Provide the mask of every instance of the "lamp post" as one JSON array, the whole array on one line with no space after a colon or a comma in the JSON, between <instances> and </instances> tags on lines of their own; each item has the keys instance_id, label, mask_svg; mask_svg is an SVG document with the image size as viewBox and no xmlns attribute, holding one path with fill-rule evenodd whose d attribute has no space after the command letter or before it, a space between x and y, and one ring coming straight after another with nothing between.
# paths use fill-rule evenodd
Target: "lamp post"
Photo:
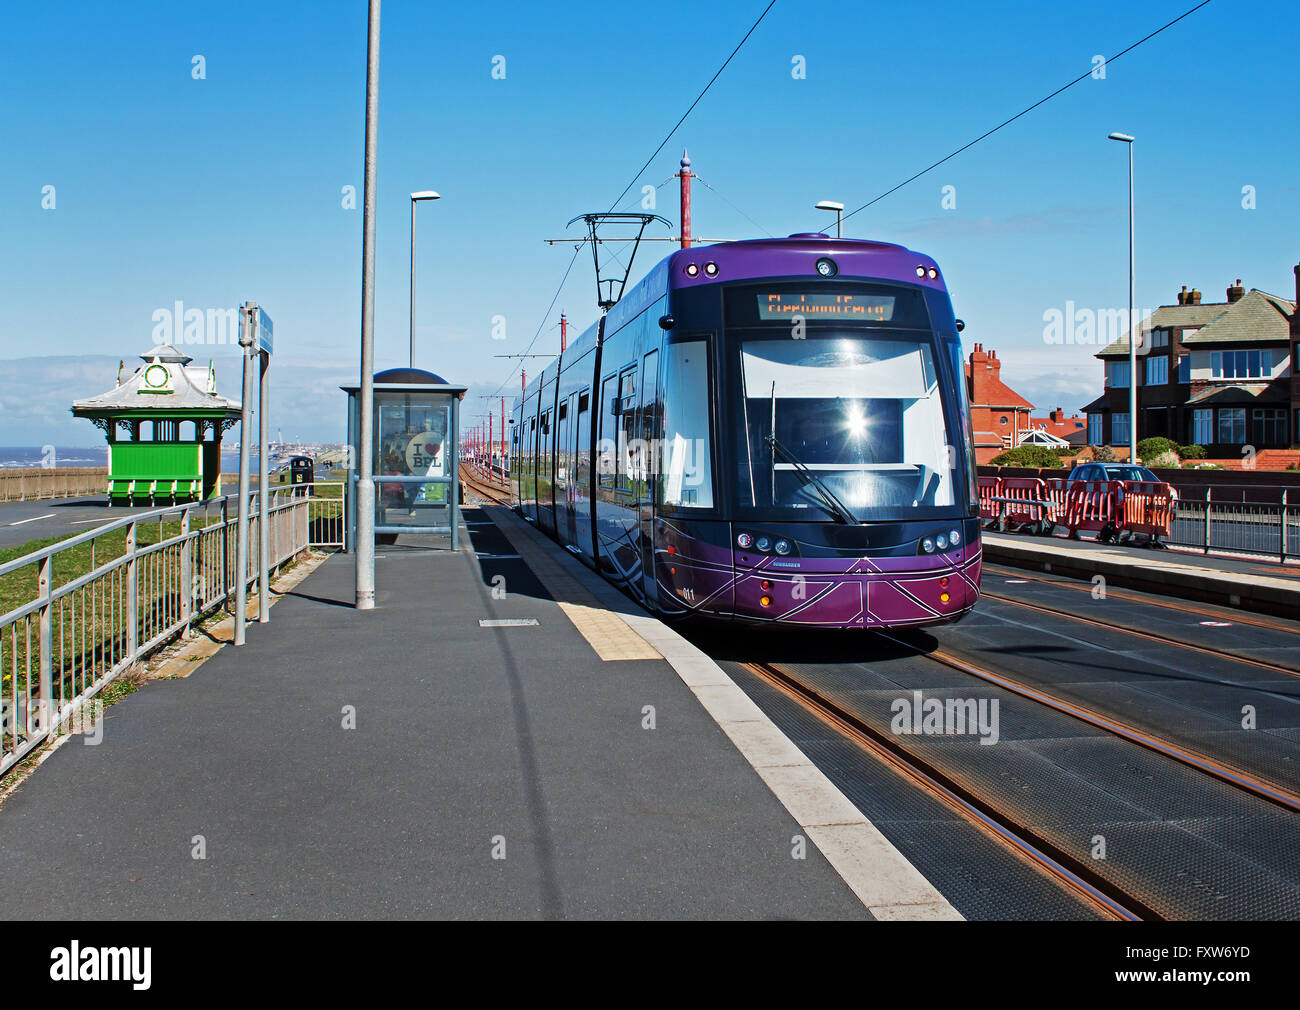
<instances>
[{"instance_id":1,"label":"lamp post","mask_svg":"<svg viewBox=\"0 0 1300 1010\"><path fill-rule=\"evenodd\" d=\"M834 211L836 214L836 238L842 238L842 221L844 206L842 202L824 200L819 202L815 205L815 209L829 211Z\"/></svg>"},{"instance_id":2,"label":"lamp post","mask_svg":"<svg viewBox=\"0 0 1300 1010\"><path fill-rule=\"evenodd\" d=\"M1134 316L1134 281L1135 265L1134 242L1134 211L1133 152L1134 136L1114 132L1108 135L1108 139L1126 143L1128 150L1129 180L1129 303L1128 307L1130 376L1129 381L1129 463L1137 464L1138 417L1137 408L1137 358L1136 353L1137 337Z\"/></svg>"},{"instance_id":3,"label":"lamp post","mask_svg":"<svg viewBox=\"0 0 1300 1010\"><path fill-rule=\"evenodd\" d=\"M411 237L410 268L411 272L410 289L410 366L413 369L415 313L415 291L416 287L415 264L416 206L418 202L441 199L437 192L430 190L413 192L410 194L411 208Z\"/></svg>"},{"instance_id":4,"label":"lamp post","mask_svg":"<svg viewBox=\"0 0 1300 1010\"><path fill-rule=\"evenodd\" d=\"M359 386L358 478L356 492L355 607L359 610L373 610L375 601L374 532L375 491L373 479L373 363L374 349L373 326L375 266L375 180L377 149L377 117L381 0L369 0L368 26L363 197L363 252L360 367Z\"/></svg>"}]
</instances>

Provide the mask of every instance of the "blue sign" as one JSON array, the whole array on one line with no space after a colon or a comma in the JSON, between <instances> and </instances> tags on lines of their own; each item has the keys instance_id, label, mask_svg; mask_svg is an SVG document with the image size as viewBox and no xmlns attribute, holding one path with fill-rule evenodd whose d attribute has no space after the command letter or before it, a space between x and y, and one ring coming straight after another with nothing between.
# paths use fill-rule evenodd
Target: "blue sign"
<instances>
[{"instance_id":1,"label":"blue sign","mask_svg":"<svg viewBox=\"0 0 1300 1010\"><path fill-rule=\"evenodd\" d=\"M273 326L272 321L268 314L259 306L257 310L254 331L254 345L259 351L263 351L269 355L272 353L273 339Z\"/></svg>"}]
</instances>

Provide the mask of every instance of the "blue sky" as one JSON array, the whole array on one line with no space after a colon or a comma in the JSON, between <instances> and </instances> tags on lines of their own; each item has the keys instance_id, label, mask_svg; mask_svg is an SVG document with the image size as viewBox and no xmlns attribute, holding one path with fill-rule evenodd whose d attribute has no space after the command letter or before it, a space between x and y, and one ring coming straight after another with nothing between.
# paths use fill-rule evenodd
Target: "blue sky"
<instances>
[{"instance_id":1,"label":"blue sky","mask_svg":"<svg viewBox=\"0 0 1300 1010\"><path fill-rule=\"evenodd\" d=\"M277 350L272 422L294 436L341 439L344 397L334 387L356 376L359 336L361 211L342 208L342 187L362 185L366 4L362 2L53 3L6 6L0 22L0 276L5 296L0 358L133 355L150 345L154 311L177 303L206 310L256 299L275 317ZM1121 308L1127 299L1126 161L1112 129L1137 135L1138 305L1158 306L1186 283L1218 301L1233 280L1291 297L1300 190L1294 116L1296 27L1290 5L1249 8L1218 0L948 164L848 221L845 234L901 242L935 256L944 268L967 339L999 349L1006 378L1042 409L1082 406L1101 384L1092 348L1044 345L1043 313L1055 307ZM585 250L549 318L543 316L571 253L543 244L578 213L608 207L764 6L762 2L443 5L389 0L383 10L378 169L377 365L404 364L407 344L409 190L436 188L444 199L420 208L417 363L483 393L517 388L504 354L521 352L542 324L544 350L561 308L579 328L595 319L594 287ZM697 184L695 232L734 239L832 224L812 203L833 198L855 208L1181 12L1194 0L890 4L781 1L623 203L671 176L685 144L702 179L761 227ZM46 379L0 389L0 444L98 442L94 428L66 417L66 401L110 386L52 366ZM238 395L232 348L190 349L216 361L223 391ZM676 221L675 183L658 190L659 212ZM956 210L941 209L941 187L955 186ZM1257 209L1242 209L1242 187L1255 186ZM506 317L506 340L490 339L496 315ZM791 77L794 56L806 58L806 79ZM42 209L44 186L55 186L55 209ZM206 79L192 78L193 56L204 57ZM492 79L494 56L505 57L505 79ZM640 258L635 279L666 247Z\"/></svg>"}]
</instances>

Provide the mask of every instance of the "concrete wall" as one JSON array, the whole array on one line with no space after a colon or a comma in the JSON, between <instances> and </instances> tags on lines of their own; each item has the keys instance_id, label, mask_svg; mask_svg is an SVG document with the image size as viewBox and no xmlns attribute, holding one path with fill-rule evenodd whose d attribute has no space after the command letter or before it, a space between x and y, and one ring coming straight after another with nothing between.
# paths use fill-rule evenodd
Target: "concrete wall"
<instances>
[{"instance_id":1,"label":"concrete wall","mask_svg":"<svg viewBox=\"0 0 1300 1010\"><path fill-rule=\"evenodd\" d=\"M107 469L90 467L62 468L0 468L0 501L29 500L106 494Z\"/></svg>"}]
</instances>

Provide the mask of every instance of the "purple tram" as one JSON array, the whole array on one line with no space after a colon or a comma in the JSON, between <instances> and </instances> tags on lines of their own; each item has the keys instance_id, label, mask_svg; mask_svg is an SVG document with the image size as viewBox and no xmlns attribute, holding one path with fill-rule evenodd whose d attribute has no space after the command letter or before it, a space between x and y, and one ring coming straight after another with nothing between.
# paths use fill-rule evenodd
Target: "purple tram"
<instances>
[{"instance_id":1,"label":"purple tram","mask_svg":"<svg viewBox=\"0 0 1300 1010\"><path fill-rule=\"evenodd\" d=\"M942 277L933 259L893 244L833 238L817 233L676 250L652 269L515 399L511 416L513 506L598 572L659 614L847 629L953 622L969 612L979 596L981 548L972 438L958 326Z\"/></svg>"}]
</instances>

